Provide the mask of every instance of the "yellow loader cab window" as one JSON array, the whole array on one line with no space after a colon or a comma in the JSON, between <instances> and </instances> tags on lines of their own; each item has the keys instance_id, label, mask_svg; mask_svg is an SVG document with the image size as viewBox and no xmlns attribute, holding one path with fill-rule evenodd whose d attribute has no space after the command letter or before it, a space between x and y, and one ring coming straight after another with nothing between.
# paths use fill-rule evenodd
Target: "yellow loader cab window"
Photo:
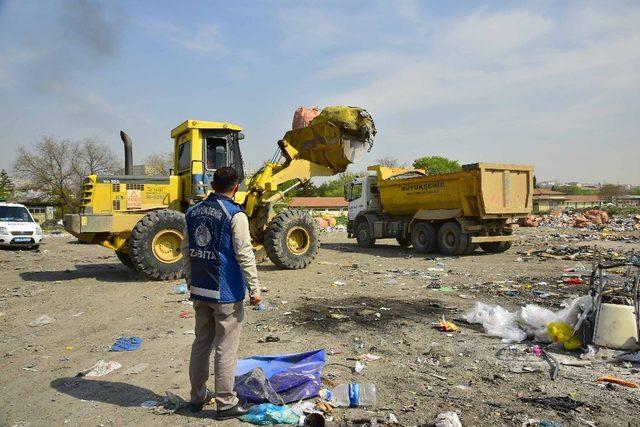
<instances>
[{"instance_id":1,"label":"yellow loader cab window","mask_svg":"<svg viewBox=\"0 0 640 427\"><path fill-rule=\"evenodd\" d=\"M178 146L178 171L181 172L190 169L191 157L191 141L187 140L186 142L182 143Z\"/></svg>"}]
</instances>

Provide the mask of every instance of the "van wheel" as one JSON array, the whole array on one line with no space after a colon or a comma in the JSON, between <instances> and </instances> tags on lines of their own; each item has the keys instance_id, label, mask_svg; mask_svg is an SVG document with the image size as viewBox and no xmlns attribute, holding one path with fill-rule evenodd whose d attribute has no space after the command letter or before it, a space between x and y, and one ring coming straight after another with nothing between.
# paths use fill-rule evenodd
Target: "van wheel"
<instances>
[{"instance_id":1,"label":"van wheel","mask_svg":"<svg viewBox=\"0 0 640 427\"><path fill-rule=\"evenodd\" d=\"M396 240L400 246L404 247L408 247L411 246L412 243L411 238L410 236L405 236L401 237L396 237Z\"/></svg>"},{"instance_id":2,"label":"van wheel","mask_svg":"<svg viewBox=\"0 0 640 427\"><path fill-rule=\"evenodd\" d=\"M319 246L317 222L307 213L296 209L281 211L269 224L264 239L264 247L268 257L276 266L282 269L299 269L306 268L316 256Z\"/></svg>"},{"instance_id":3,"label":"van wheel","mask_svg":"<svg viewBox=\"0 0 640 427\"><path fill-rule=\"evenodd\" d=\"M438 247L440 252L445 255L462 255L466 250L469 243L469 235L465 234L458 223L449 221L443 224L439 229L437 235Z\"/></svg>"},{"instance_id":4,"label":"van wheel","mask_svg":"<svg viewBox=\"0 0 640 427\"><path fill-rule=\"evenodd\" d=\"M411 240L415 252L420 253L427 253L434 252L437 243L436 239L437 235L435 228L430 222L421 221L414 224L411 230Z\"/></svg>"},{"instance_id":5,"label":"van wheel","mask_svg":"<svg viewBox=\"0 0 640 427\"><path fill-rule=\"evenodd\" d=\"M372 247L375 245L376 239L373 238L369 224L365 219L359 223L356 227L355 233L357 242L359 246L364 247Z\"/></svg>"},{"instance_id":6,"label":"van wheel","mask_svg":"<svg viewBox=\"0 0 640 427\"><path fill-rule=\"evenodd\" d=\"M149 277L156 280L169 280L181 278L183 274L183 264L181 246L185 224L184 214L174 210L159 210L150 212L141 219L132 230L129 242L129 252L134 268Z\"/></svg>"},{"instance_id":7,"label":"van wheel","mask_svg":"<svg viewBox=\"0 0 640 427\"><path fill-rule=\"evenodd\" d=\"M513 242L509 241L504 241L500 242L491 242L479 243L482 250L488 253L499 253L504 252L511 248Z\"/></svg>"}]
</instances>

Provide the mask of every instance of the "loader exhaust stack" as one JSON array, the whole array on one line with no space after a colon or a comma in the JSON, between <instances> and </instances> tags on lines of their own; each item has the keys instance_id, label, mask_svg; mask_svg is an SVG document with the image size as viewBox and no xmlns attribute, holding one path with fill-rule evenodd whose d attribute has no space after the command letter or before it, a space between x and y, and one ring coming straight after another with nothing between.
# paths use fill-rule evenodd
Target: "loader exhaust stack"
<instances>
[{"instance_id":1,"label":"loader exhaust stack","mask_svg":"<svg viewBox=\"0 0 640 427\"><path fill-rule=\"evenodd\" d=\"M125 175L133 175L133 168L132 145L132 140L124 131L120 131L120 136L124 144L125 152L125 158L124 156L125 164Z\"/></svg>"}]
</instances>

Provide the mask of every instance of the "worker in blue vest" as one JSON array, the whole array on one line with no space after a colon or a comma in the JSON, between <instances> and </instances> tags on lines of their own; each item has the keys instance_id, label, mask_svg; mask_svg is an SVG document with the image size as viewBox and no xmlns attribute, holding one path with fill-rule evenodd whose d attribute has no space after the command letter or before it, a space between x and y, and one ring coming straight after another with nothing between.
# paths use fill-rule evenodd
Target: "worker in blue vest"
<instances>
[{"instance_id":1,"label":"worker in blue vest","mask_svg":"<svg viewBox=\"0 0 640 427\"><path fill-rule=\"evenodd\" d=\"M185 236L182 247L185 274L195 312L195 339L192 346L189 371L191 386L191 412L198 412L215 397L216 405L216 419L220 420L238 417L246 413L248 409L241 405L233 389L243 313L243 302L248 288L251 305L258 305L261 301L256 263L250 236L248 218L242 208L233 200L239 186L239 175L232 167L222 167L215 171L212 184L214 191L205 199L187 210ZM207 390L206 382L209 377L210 356L215 349L214 373L215 377L215 394Z\"/></svg>"}]
</instances>

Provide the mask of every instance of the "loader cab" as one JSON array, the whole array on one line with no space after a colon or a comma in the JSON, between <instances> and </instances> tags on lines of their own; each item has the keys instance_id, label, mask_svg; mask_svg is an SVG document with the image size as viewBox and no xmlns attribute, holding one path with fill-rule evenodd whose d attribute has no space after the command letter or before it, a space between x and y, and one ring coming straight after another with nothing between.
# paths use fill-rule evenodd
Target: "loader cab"
<instances>
[{"instance_id":1,"label":"loader cab","mask_svg":"<svg viewBox=\"0 0 640 427\"><path fill-rule=\"evenodd\" d=\"M244 168L240 146L240 141L245 138L241 127L230 123L197 121L198 120L187 120L172 131L171 135L174 140L174 167L175 173L180 179L181 198L184 211L189 204L202 199L212 191L211 184L215 170L221 167L230 166L237 170L242 182L244 181ZM242 185L235 200L241 204L244 200L244 189Z\"/></svg>"},{"instance_id":2,"label":"loader cab","mask_svg":"<svg viewBox=\"0 0 640 427\"><path fill-rule=\"evenodd\" d=\"M348 220L353 221L357 215L364 211L377 210L380 205L379 200L379 191L377 185L377 181L375 176L367 176L365 177L359 177L350 183L346 184L344 189L345 199L349 202L348 209Z\"/></svg>"}]
</instances>

